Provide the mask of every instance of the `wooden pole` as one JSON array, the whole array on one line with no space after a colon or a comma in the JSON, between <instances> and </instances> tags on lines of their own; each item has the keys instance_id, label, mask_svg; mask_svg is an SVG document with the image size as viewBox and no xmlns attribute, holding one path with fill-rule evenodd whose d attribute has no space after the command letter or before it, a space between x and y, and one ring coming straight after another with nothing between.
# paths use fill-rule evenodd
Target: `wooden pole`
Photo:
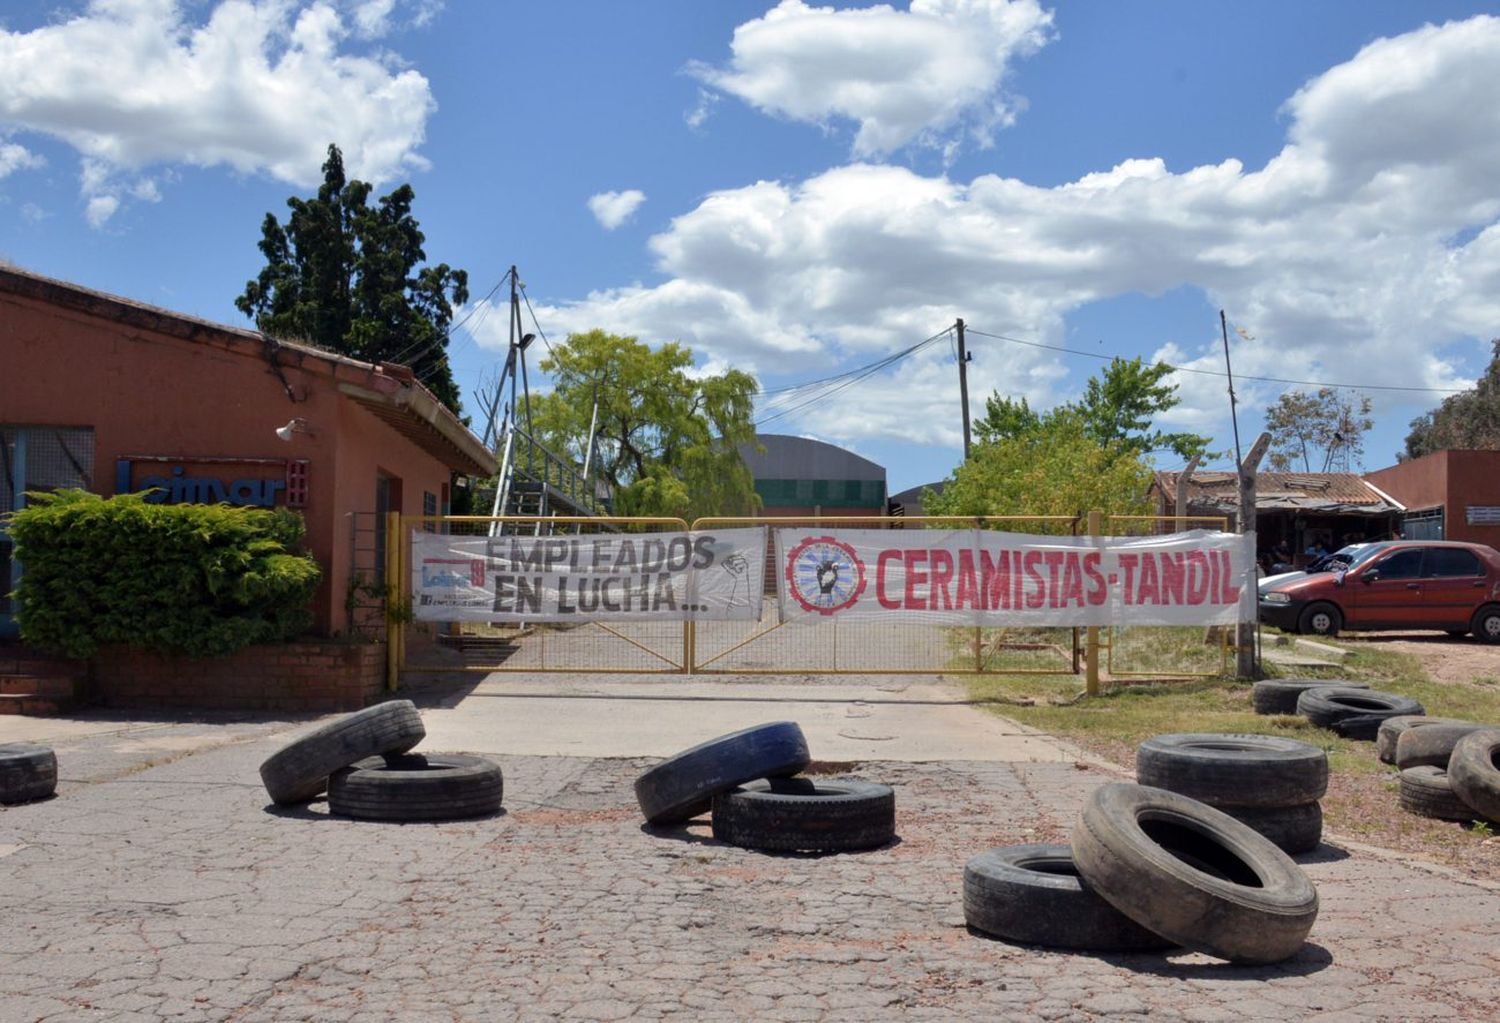
<instances>
[{"instance_id":1,"label":"wooden pole","mask_svg":"<svg viewBox=\"0 0 1500 1023\"><path fill-rule=\"evenodd\" d=\"M971 450L971 430L966 366L969 358L966 348L966 332L964 320L960 317L956 322L957 351L959 374L964 458L968 460Z\"/></svg>"},{"instance_id":2,"label":"wooden pole","mask_svg":"<svg viewBox=\"0 0 1500 1023\"><path fill-rule=\"evenodd\" d=\"M1201 454L1194 456L1176 480L1174 498L1174 511L1175 517L1174 532L1184 532L1187 527L1187 511L1188 493L1191 476L1201 460Z\"/></svg>"},{"instance_id":3,"label":"wooden pole","mask_svg":"<svg viewBox=\"0 0 1500 1023\"><path fill-rule=\"evenodd\" d=\"M1252 554L1255 550L1256 520L1256 476L1258 465L1268 449L1271 439L1269 433L1261 433L1240 465L1239 478L1239 509L1237 519L1238 532L1249 535ZM1236 678L1251 679L1257 677L1258 669L1255 646L1257 614L1257 595L1253 571L1242 591L1238 625L1236 631Z\"/></svg>"},{"instance_id":4,"label":"wooden pole","mask_svg":"<svg viewBox=\"0 0 1500 1023\"><path fill-rule=\"evenodd\" d=\"M1086 692L1088 696L1093 697L1100 695L1100 647L1098 626L1088 626L1086 632ZM1098 538L1101 528L1101 512L1096 509L1088 512L1087 521L1088 534L1092 538Z\"/></svg>"}]
</instances>

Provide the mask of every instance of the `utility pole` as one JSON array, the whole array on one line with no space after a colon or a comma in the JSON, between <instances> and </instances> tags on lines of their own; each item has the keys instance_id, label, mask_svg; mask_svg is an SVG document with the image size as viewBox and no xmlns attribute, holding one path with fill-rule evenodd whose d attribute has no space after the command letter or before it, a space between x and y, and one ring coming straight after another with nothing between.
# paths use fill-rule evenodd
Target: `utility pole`
<instances>
[{"instance_id":1,"label":"utility pole","mask_svg":"<svg viewBox=\"0 0 1500 1023\"><path fill-rule=\"evenodd\" d=\"M1253 679L1257 676L1258 668L1255 647L1258 607L1257 577L1252 567L1242 587L1240 611L1236 632L1236 677ZM1270 444L1270 434L1262 432L1240 464L1238 473L1239 491L1238 531L1251 537L1249 545L1252 558L1256 549L1256 476L1259 464Z\"/></svg>"},{"instance_id":2,"label":"utility pole","mask_svg":"<svg viewBox=\"0 0 1500 1023\"><path fill-rule=\"evenodd\" d=\"M963 436L963 446L965 462L969 458L971 450L971 430L966 366L970 358L966 350L964 320L960 317L956 322L957 347Z\"/></svg>"}]
</instances>

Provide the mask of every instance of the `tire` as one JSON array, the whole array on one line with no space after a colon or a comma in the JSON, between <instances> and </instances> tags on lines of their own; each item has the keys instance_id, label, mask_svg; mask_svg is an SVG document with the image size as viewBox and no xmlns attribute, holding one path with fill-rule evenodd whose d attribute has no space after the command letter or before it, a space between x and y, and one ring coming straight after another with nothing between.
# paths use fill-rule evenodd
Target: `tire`
<instances>
[{"instance_id":1,"label":"tire","mask_svg":"<svg viewBox=\"0 0 1500 1023\"><path fill-rule=\"evenodd\" d=\"M1448 775L1451 788L1457 797L1478 815L1489 820L1500 822L1500 729L1491 728L1472 732L1460 739L1450 760Z\"/></svg>"},{"instance_id":2,"label":"tire","mask_svg":"<svg viewBox=\"0 0 1500 1023\"><path fill-rule=\"evenodd\" d=\"M712 803L712 829L715 838L740 847L776 851L831 852L875 848L889 843L895 835L895 794L889 786L851 779L814 779L798 777L757 781L714 796Z\"/></svg>"},{"instance_id":3,"label":"tire","mask_svg":"<svg viewBox=\"0 0 1500 1023\"><path fill-rule=\"evenodd\" d=\"M1486 605L1477 610L1471 620L1470 630L1476 639L1482 642L1491 644L1500 643L1500 605Z\"/></svg>"},{"instance_id":4,"label":"tire","mask_svg":"<svg viewBox=\"0 0 1500 1023\"><path fill-rule=\"evenodd\" d=\"M1328 787L1328 755L1317 747L1294 740L1264 735L1190 733L1154 736L1141 744L1136 755L1137 782L1181 794L1220 808L1239 806L1273 808L1304 804L1321 799Z\"/></svg>"},{"instance_id":5,"label":"tire","mask_svg":"<svg viewBox=\"0 0 1500 1023\"><path fill-rule=\"evenodd\" d=\"M267 791L275 803L285 805L309 801L323 790L333 772L369 756L404 753L415 747L425 736L425 729L414 704L407 699L378 704L339 718L310 732L279 750L261 765L260 774Z\"/></svg>"},{"instance_id":6,"label":"tire","mask_svg":"<svg viewBox=\"0 0 1500 1023\"><path fill-rule=\"evenodd\" d=\"M1321 842L1323 816L1320 803L1313 802L1300 805L1272 808L1224 807L1223 811L1269 840L1284 852L1293 855L1309 852L1317 848Z\"/></svg>"},{"instance_id":7,"label":"tire","mask_svg":"<svg viewBox=\"0 0 1500 1023\"><path fill-rule=\"evenodd\" d=\"M1396 746L1401 734L1412 728L1420 728L1443 724L1467 724L1462 720L1420 715L1400 715L1386 719L1381 723L1376 741L1378 758L1383 762L1389 764L1395 764Z\"/></svg>"},{"instance_id":8,"label":"tire","mask_svg":"<svg viewBox=\"0 0 1500 1023\"><path fill-rule=\"evenodd\" d=\"M1399 736L1396 746L1395 765L1402 770L1419 766L1435 766L1447 771L1452 754L1456 745L1464 736L1473 732L1483 730L1485 726L1475 723L1461 722L1409 729Z\"/></svg>"},{"instance_id":9,"label":"tire","mask_svg":"<svg viewBox=\"0 0 1500 1023\"><path fill-rule=\"evenodd\" d=\"M755 726L708 741L669 758L637 777L634 794L648 823L656 826L682 823L709 810L713 796L755 779L794 775L812 761L801 728L793 722L776 722Z\"/></svg>"},{"instance_id":10,"label":"tire","mask_svg":"<svg viewBox=\"0 0 1500 1023\"><path fill-rule=\"evenodd\" d=\"M1330 727L1332 731L1346 739L1370 742L1376 741L1380 727L1387 718L1381 714L1358 714L1335 721Z\"/></svg>"},{"instance_id":11,"label":"tire","mask_svg":"<svg viewBox=\"0 0 1500 1023\"><path fill-rule=\"evenodd\" d=\"M1474 820L1481 815L1457 796L1452 788L1446 772L1434 766L1420 766L1402 770L1399 781L1399 802L1402 809L1420 816L1441 820L1467 822Z\"/></svg>"},{"instance_id":12,"label":"tire","mask_svg":"<svg viewBox=\"0 0 1500 1023\"><path fill-rule=\"evenodd\" d=\"M440 753L412 754L367 758L333 773L329 780L328 799L330 813L359 819L404 822L451 820L493 815L500 810L503 797L503 777L499 765L479 756Z\"/></svg>"},{"instance_id":13,"label":"tire","mask_svg":"<svg viewBox=\"0 0 1500 1023\"><path fill-rule=\"evenodd\" d=\"M1325 602L1317 602L1304 609L1298 618L1298 632L1302 633L1332 637L1336 636L1342 627L1342 614L1335 605Z\"/></svg>"},{"instance_id":14,"label":"tire","mask_svg":"<svg viewBox=\"0 0 1500 1023\"><path fill-rule=\"evenodd\" d=\"M52 749L44 745L26 742L0 744L0 804L11 805L48 798L54 795L57 782L57 759Z\"/></svg>"},{"instance_id":15,"label":"tire","mask_svg":"<svg viewBox=\"0 0 1500 1023\"><path fill-rule=\"evenodd\" d=\"M964 871L963 901L965 920L971 928L1010 942L1047 947L1112 952L1157 951L1172 948L1172 943L1136 924L1088 888L1079 877L1069 846L1030 844L993 849L969 859Z\"/></svg>"},{"instance_id":16,"label":"tire","mask_svg":"<svg viewBox=\"0 0 1500 1023\"><path fill-rule=\"evenodd\" d=\"M1330 729L1337 721L1350 717L1364 715L1382 717L1425 714L1425 710L1418 701L1396 694L1372 690L1363 690L1352 687L1327 687L1308 690L1298 697L1297 711L1314 725Z\"/></svg>"},{"instance_id":17,"label":"tire","mask_svg":"<svg viewBox=\"0 0 1500 1023\"><path fill-rule=\"evenodd\" d=\"M1269 964L1289 958L1301 948L1319 912L1317 892L1302 870L1274 844L1234 818L1190 798L1150 787L1117 783L1102 786L1090 797L1071 834L1075 863L1085 882L1115 907L1146 928L1182 946L1240 963Z\"/></svg>"},{"instance_id":18,"label":"tire","mask_svg":"<svg viewBox=\"0 0 1500 1023\"><path fill-rule=\"evenodd\" d=\"M1343 680L1284 679L1280 680L1265 680L1254 683L1252 690L1252 701L1256 714L1297 714L1297 698L1307 689L1334 686L1345 688L1368 688L1368 684Z\"/></svg>"}]
</instances>

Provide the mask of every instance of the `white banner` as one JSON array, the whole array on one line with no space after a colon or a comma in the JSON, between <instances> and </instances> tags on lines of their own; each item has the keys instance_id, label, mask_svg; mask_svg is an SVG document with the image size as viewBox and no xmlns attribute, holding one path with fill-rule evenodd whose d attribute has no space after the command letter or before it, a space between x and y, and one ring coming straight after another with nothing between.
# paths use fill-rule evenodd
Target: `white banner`
<instances>
[{"instance_id":1,"label":"white banner","mask_svg":"<svg viewBox=\"0 0 1500 1023\"><path fill-rule=\"evenodd\" d=\"M978 530L886 530L805 528L775 530L782 619L903 620L952 625L1013 626L1207 625L1237 622L1242 591L1255 592L1253 537L1200 530L1149 537L1054 537Z\"/></svg>"},{"instance_id":2,"label":"white banner","mask_svg":"<svg viewBox=\"0 0 1500 1023\"><path fill-rule=\"evenodd\" d=\"M411 587L414 618L427 621L550 622L669 620L756 620L760 619L766 558L764 529L749 528L681 533L470 537L413 532L411 542Z\"/></svg>"}]
</instances>

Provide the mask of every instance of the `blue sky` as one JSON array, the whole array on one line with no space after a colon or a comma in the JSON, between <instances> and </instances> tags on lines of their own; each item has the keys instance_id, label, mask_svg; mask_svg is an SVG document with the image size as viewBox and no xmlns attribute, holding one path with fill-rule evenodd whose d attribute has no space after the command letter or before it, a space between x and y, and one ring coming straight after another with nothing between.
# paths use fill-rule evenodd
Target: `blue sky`
<instances>
[{"instance_id":1,"label":"blue sky","mask_svg":"<svg viewBox=\"0 0 1500 1023\"><path fill-rule=\"evenodd\" d=\"M1183 404L1160 425L1209 433L1230 449L1217 309L1250 336L1232 335L1245 443L1284 386L1250 376L1368 385L1377 410L1363 465L1390 464L1411 419L1481 372L1500 319L1500 25L1479 2L1040 3L1035 0L898 0L890 6L676 0L504 4L427 0L52 0L0 8L0 257L41 273L232 324L245 324L232 301L259 267L259 221L291 195L312 192L326 143L338 141L353 172L387 189L411 181L430 259L467 268L476 301L517 263L544 332L554 340L593 327L692 345L706 371L739 366L772 390L873 362L965 319L970 326L972 404L994 390L1044 406L1074 398L1109 355L1157 358L1210 373L1179 374ZM957 366L942 340L850 388L769 396L763 417L804 405L765 427L843 444L888 466L892 491L946 476L959 459ZM459 381L469 391L503 358L505 310L477 311L449 346ZM989 333L1089 353L1076 356L985 336Z\"/></svg>"}]
</instances>

